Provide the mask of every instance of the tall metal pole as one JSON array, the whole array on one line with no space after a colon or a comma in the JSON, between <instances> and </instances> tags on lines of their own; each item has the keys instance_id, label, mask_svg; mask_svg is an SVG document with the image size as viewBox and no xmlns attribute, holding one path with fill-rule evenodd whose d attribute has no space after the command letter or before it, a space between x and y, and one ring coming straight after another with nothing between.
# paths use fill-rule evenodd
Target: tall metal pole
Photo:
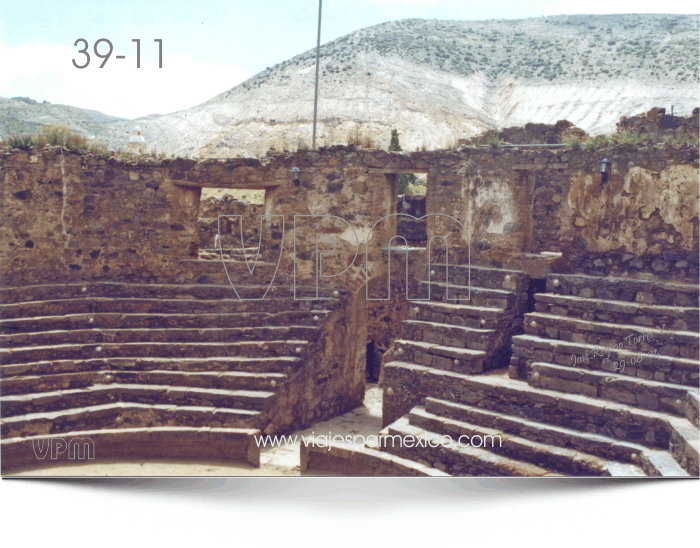
<instances>
[{"instance_id":1,"label":"tall metal pole","mask_svg":"<svg viewBox=\"0 0 700 548\"><path fill-rule=\"evenodd\" d=\"M319 10L318 27L317 46L316 65L315 86L314 109L312 142L312 150L316 150L316 129L317 121L318 99L319 79L320 57L321 24L322 4L322 0L319 0Z\"/></svg>"}]
</instances>

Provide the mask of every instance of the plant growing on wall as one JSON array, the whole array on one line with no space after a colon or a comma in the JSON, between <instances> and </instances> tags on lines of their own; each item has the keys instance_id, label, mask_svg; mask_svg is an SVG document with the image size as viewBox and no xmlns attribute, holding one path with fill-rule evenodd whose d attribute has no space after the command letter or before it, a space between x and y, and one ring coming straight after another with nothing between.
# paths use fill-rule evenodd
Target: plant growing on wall
<instances>
[{"instance_id":1,"label":"plant growing on wall","mask_svg":"<svg viewBox=\"0 0 700 548\"><path fill-rule=\"evenodd\" d=\"M7 140L7 144L11 147L26 151L30 150L33 144L33 140L31 136L21 136L17 137L11 137Z\"/></svg>"},{"instance_id":2,"label":"plant growing on wall","mask_svg":"<svg viewBox=\"0 0 700 548\"><path fill-rule=\"evenodd\" d=\"M492 147L499 147L501 144L501 140L498 134L494 132L494 134L488 137L487 140L487 144Z\"/></svg>"},{"instance_id":3,"label":"plant growing on wall","mask_svg":"<svg viewBox=\"0 0 700 548\"><path fill-rule=\"evenodd\" d=\"M70 127L66 124L51 124L53 125L43 126L40 129L40 138L43 138L50 146L65 146L68 138L71 134Z\"/></svg>"}]
</instances>

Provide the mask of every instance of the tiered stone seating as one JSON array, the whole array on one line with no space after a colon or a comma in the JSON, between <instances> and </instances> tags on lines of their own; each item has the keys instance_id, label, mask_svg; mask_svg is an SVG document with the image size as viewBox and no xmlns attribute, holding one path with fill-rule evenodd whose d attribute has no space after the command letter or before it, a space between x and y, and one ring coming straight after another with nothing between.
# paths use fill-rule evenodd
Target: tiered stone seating
<instances>
[{"instance_id":1,"label":"tiered stone seating","mask_svg":"<svg viewBox=\"0 0 700 548\"><path fill-rule=\"evenodd\" d=\"M445 264L434 264L430 282L421 282L421 297L431 300L411 302L411 319L402 322L402 337L395 341L393 350L385 357L384 376L385 395L383 412L385 425L406 413L430 394L420 384L411 383L410 389L406 389L406 376L410 377L413 370L412 365L420 365L437 370L467 375L480 373L505 365L512 335L522 329L521 323L526 304L529 279L523 272L474 266L452 265L449 269L449 287L447 287Z\"/></svg>"},{"instance_id":2,"label":"tiered stone seating","mask_svg":"<svg viewBox=\"0 0 700 548\"><path fill-rule=\"evenodd\" d=\"M387 364L387 377L392 380L386 390L420 391L428 396L404 416L394 421L383 431L387 451L455 475L634 475L677 476L698 475L698 311L698 286L641 280L622 280L558 274L547 277L548 293L535 295L535 312L525 314L523 335L513 336L513 352L508 375L502 372L470 377L457 371L442 371L421 364ZM482 447L462 446L456 441L464 435L482 440L500 439L499 444ZM425 441L411 448L391 441L391 436ZM446 443L442 435L449 435L452 443Z\"/></svg>"},{"instance_id":3,"label":"tiered stone seating","mask_svg":"<svg viewBox=\"0 0 700 548\"><path fill-rule=\"evenodd\" d=\"M189 275L191 280L199 284L231 284L231 280L235 281L235 288L241 298L259 298L265 294L265 290L260 287L269 284L273 287L281 286L286 288L294 283L292 277L285 269L280 269L276 262L267 261L260 257L256 258L256 251L247 252L247 263L241 248L225 253L223 262L226 268L222 268L221 254L217 251L213 254L200 254L199 259L186 259L181 261Z\"/></svg>"},{"instance_id":4,"label":"tiered stone seating","mask_svg":"<svg viewBox=\"0 0 700 548\"><path fill-rule=\"evenodd\" d=\"M178 457L215 455L219 458L243 458L257 465L260 452L252 437L269 426L272 416L286 404L278 401L290 376L303 366L305 355L320 338L322 322L341 302L326 290L328 301L294 301L291 287L273 286L263 301L236 300L229 285L177 285L86 282L75 284L2 288L0 310L0 401L3 468L38 463L31 447L32 439L50 436L87 437L104 440L98 450L101 457L134 454L151 439L160 440L153 451L145 450L140 454ZM192 448L208 439L215 449ZM263 295L267 287L247 287L248 291ZM131 440L136 444L129 450L118 447Z\"/></svg>"},{"instance_id":5,"label":"tiered stone seating","mask_svg":"<svg viewBox=\"0 0 700 548\"><path fill-rule=\"evenodd\" d=\"M614 437L670 450L686 471L698 475L698 452L697 403L700 374L698 285L648 280L600 278L590 276L557 274L547 277L547 294L536 295L535 311L525 316L525 334L514 339L510 376L526 379L531 386L551 389L568 394L579 394L609 402L608 407L633 415L643 410L659 414L667 426L663 435L623 428L610 432Z\"/></svg>"}]
</instances>

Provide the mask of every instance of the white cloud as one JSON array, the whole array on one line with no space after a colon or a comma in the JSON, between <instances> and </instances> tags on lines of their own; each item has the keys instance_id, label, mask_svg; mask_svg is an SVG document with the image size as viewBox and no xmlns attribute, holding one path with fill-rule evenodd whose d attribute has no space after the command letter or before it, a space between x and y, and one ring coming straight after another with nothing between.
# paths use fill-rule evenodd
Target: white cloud
<instances>
[{"instance_id":1,"label":"white cloud","mask_svg":"<svg viewBox=\"0 0 700 548\"><path fill-rule=\"evenodd\" d=\"M78 64L84 64L85 56L76 52L83 47L36 45L9 48L0 43L0 97L27 96L34 99L98 110L110 115L132 118L154 113L166 113L188 108L205 101L235 86L250 76L249 70L241 67L197 61L189 54L166 51L163 55L163 69L158 69L157 50L142 42L141 68L136 68L136 55L128 55L124 60L116 59L116 55L126 53L115 49L103 69L98 68L102 61L93 54L90 43L91 61L86 69L76 69L70 60L75 59ZM105 54L109 47L102 42L100 52Z\"/></svg>"},{"instance_id":2,"label":"white cloud","mask_svg":"<svg viewBox=\"0 0 700 548\"><path fill-rule=\"evenodd\" d=\"M579 0L559 0L542 4L541 8L544 15L572 14L581 14L660 13L668 14L679 13L698 13L697 5L691 3L686 0L667 0L663 2L638 0L623 0L619 1L601 0L590 0L582 4Z\"/></svg>"}]
</instances>

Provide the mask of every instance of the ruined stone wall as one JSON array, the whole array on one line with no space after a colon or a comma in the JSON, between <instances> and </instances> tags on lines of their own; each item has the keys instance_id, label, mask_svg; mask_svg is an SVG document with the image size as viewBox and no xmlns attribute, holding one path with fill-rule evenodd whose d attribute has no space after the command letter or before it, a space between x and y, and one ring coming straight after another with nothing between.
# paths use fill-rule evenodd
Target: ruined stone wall
<instances>
[{"instance_id":1,"label":"ruined stone wall","mask_svg":"<svg viewBox=\"0 0 700 548\"><path fill-rule=\"evenodd\" d=\"M601 175L590 170L583 154L572 154L569 188L563 199L561 210L561 247L568 271L601 276L631 277L650 274L662 279L698 282L698 149L692 146L634 148L628 145L605 153L613 164L607 182L603 183Z\"/></svg>"},{"instance_id":2,"label":"ruined stone wall","mask_svg":"<svg viewBox=\"0 0 700 548\"><path fill-rule=\"evenodd\" d=\"M566 133L577 135L581 137L586 137L587 133L570 122L563 120L551 125L539 123L529 123L522 127L515 127L505 128L498 131L499 139L505 142L513 144L552 144L561 143Z\"/></svg>"},{"instance_id":3,"label":"ruined stone wall","mask_svg":"<svg viewBox=\"0 0 700 548\"><path fill-rule=\"evenodd\" d=\"M184 259L195 259L200 245L201 187L266 189L265 214L278 215L265 231L265 260L275 263L281 248L280 275L291 284L296 250L296 280L303 285L315 285L318 244L324 275L342 275L320 279L320 286L357 288L365 282L365 252L370 281L385 277L388 263L385 248L397 231L396 216L377 223L381 217L397 212L397 173L427 171L426 222L427 238L445 234L450 244L450 260L520 268L524 253L561 250L565 257L551 268L595 274L632 275L646 273L682 280L697 280L698 209L698 150L690 145L669 145L658 147L619 146L601 151L507 147L469 148L452 151L397 153L340 147L253 159L170 160L107 158L53 148L30 152L1 150L0 177L2 184L1 252L3 283L14 284L87 279L189 282L200 277ZM601 183L599 168L603 155L613 162L609 182ZM252 233L259 224L255 210L245 207L245 230ZM444 260L444 243L434 239L432 261ZM295 186L289 171L295 166L301 168L300 184Z\"/></svg>"},{"instance_id":4,"label":"ruined stone wall","mask_svg":"<svg viewBox=\"0 0 700 548\"><path fill-rule=\"evenodd\" d=\"M451 262L522 268L528 253L560 250L564 256L548 264L551 271L698 281L698 149L689 145L668 145L657 147L618 146L600 151L509 147L467 148L451 151L396 153L340 147L253 159L168 160L108 158L53 148L32 151L0 150L1 211L0 216L0 257L3 285L22 285L83 280L115 280L143 283L227 283L220 264L197 260L201 237L199 218L212 219L218 209L200 207L201 188L266 189L265 214L279 216L263 230L263 257L272 275L280 250L279 283L292 283L296 260L297 286L315 286L318 244L324 275L342 274L332 278L320 278L320 288L341 288L348 297L323 325L322 339L281 394L279 414L271 423L281 430L303 426L358 405L364 391L365 345L372 340L380 354L400 333L401 321L408 316L403 257L392 254L392 300L365 302L365 280L369 281L372 296L384 297L389 261L386 247L397 232L397 217L376 221L397 211L397 173L427 172L426 236L447 235ZM413 271L409 269L408 291L412 293L427 271L427 252L414 255ZM236 206L244 217L244 230L251 234L258 228L261 207ZM604 155L613 163L607 182L603 183L598 167ZM445 260L444 245L436 238L431 260ZM244 280L257 285L266 281L257 271ZM298 186L289 175L295 166L301 170Z\"/></svg>"},{"instance_id":5,"label":"ruined stone wall","mask_svg":"<svg viewBox=\"0 0 700 548\"><path fill-rule=\"evenodd\" d=\"M65 281L87 279L107 279L148 281L171 275L169 265L181 258L196 255L198 246L197 219L200 190L175 185L167 179L167 170L115 159L73 153L57 147L34 152L4 151L0 165L2 212L0 216L0 259L2 263L2 283L19 285L51 281Z\"/></svg>"},{"instance_id":6,"label":"ruined stone wall","mask_svg":"<svg viewBox=\"0 0 700 548\"><path fill-rule=\"evenodd\" d=\"M365 350L367 331L363 290L354 293L346 292L340 297L341 301L331 303L332 311L321 326L320 338L300 355L304 362L304 366L289 374L288 380L283 387L270 414L270 423L264 432L271 434L294 431L343 413L362 405L365 391ZM312 310L317 303L307 301L299 308Z\"/></svg>"},{"instance_id":7,"label":"ruined stone wall","mask_svg":"<svg viewBox=\"0 0 700 548\"><path fill-rule=\"evenodd\" d=\"M617 125L617 131L621 132L625 131L652 135L657 141L667 137L691 136L698 137L699 125L699 115L700 109L695 108L690 116L684 117L667 114L665 108L654 108L649 111L635 116L627 117L622 117L620 121Z\"/></svg>"}]
</instances>

